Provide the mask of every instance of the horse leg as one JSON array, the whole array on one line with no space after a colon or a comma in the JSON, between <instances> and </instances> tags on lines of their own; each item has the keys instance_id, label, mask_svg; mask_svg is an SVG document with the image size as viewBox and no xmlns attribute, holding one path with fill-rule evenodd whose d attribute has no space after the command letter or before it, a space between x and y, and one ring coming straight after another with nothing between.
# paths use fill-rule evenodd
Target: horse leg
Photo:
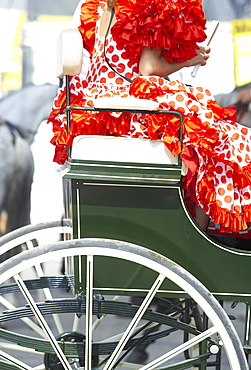
<instances>
[{"instance_id":1,"label":"horse leg","mask_svg":"<svg viewBox=\"0 0 251 370\"><path fill-rule=\"evenodd\" d=\"M1 231L3 233L7 233L7 228L8 216L6 208L7 202L8 197L9 197L8 193L10 188L13 177L13 172L15 165L15 155L16 157L15 148L15 139L13 135L5 123L6 122L0 121L0 159L1 157L0 164L0 213L1 221L3 221L3 215L5 215L6 223L2 228ZM8 252L7 254L0 256L0 262L8 258Z\"/></svg>"}]
</instances>

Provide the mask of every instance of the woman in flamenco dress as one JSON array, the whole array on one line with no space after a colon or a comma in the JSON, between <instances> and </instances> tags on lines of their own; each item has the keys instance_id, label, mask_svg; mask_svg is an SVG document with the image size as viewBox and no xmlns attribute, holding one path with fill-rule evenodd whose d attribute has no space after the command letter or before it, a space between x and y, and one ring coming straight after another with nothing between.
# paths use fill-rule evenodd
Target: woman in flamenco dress
<instances>
[{"instance_id":1,"label":"woman in flamenco dress","mask_svg":"<svg viewBox=\"0 0 251 370\"><path fill-rule=\"evenodd\" d=\"M90 62L86 76L78 75L71 78L70 85L72 97L71 105L80 106L92 106L95 98L105 96L133 97L158 101L160 109L168 109L180 112L184 115L183 128L183 143L181 148L179 140L179 120L173 115L157 115L151 114L73 111L71 115L71 130L67 133L64 112L66 102L64 85L59 89L48 121L52 122L54 135L52 142L55 146L55 162L63 164L67 157L66 147L72 145L73 138L78 135L100 135L127 136L137 138L160 139L175 156L181 153L182 160L188 166L188 173L183 179L186 201L193 215L202 229L207 230L209 219L213 220L219 233L235 235L240 232L249 237L249 223L251 219L251 130L235 122L236 112L235 107L225 108L218 105L210 91L201 87L189 87L179 81L168 81L165 77L183 68L198 65L205 65L209 56L210 49L197 46L205 40L206 21L204 17L201 0L86 0L80 7L80 30L83 40L83 47L89 52Z\"/></svg>"}]
</instances>

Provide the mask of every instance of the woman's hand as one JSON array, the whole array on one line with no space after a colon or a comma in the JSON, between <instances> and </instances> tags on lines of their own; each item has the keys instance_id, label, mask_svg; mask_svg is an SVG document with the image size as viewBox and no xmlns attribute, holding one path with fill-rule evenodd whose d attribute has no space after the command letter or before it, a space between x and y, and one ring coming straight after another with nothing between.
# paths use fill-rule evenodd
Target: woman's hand
<instances>
[{"instance_id":1,"label":"woman's hand","mask_svg":"<svg viewBox=\"0 0 251 370\"><path fill-rule=\"evenodd\" d=\"M200 47L197 51L197 56L192 59L187 61L188 66L190 67L191 66L201 65L202 66L206 65L208 59L210 55L209 56L211 48L208 46L204 47Z\"/></svg>"}]
</instances>

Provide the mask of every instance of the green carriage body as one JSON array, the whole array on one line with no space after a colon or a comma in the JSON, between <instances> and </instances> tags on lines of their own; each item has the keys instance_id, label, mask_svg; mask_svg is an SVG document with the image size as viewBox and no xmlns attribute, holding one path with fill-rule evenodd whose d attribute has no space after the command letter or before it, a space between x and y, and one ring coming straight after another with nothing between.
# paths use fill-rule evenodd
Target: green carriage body
<instances>
[{"instance_id":1,"label":"green carriage body","mask_svg":"<svg viewBox=\"0 0 251 370\"><path fill-rule=\"evenodd\" d=\"M233 249L217 243L199 229L187 209L183 199L181 187L181 165L169 165L97 161L71 160L70 170L65 176L65 181L71 181L73 232L73 238L104 238L124 241L140 245L169 258L186 269L207 287L217 298L251 303L250 284L250 252ZM106 261L101 259L95 270L100 272L99 278L96 277L95 288L100 289L110 287L110 291L116 291L116 287L124 286L123 294L139 295L148 289L148 277L143 268L139 267L138 271L131 267L129 262L121 262L120 270L114 271L112 265L107 265ZM85 279L84 262L77 259L75 263L76 289L78 293L84 289ZM182 294L172 283L161 287L161 294L169 295Z\"/></svg>"}]
</instances>

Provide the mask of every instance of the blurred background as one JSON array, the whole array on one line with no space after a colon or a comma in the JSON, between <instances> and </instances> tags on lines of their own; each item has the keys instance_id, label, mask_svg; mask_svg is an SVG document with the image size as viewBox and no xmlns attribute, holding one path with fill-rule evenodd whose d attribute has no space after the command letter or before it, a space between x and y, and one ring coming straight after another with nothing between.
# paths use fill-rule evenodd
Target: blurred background
<instances>
[{"instance_id":1,"label":"blurred background","mask_svg":"<svg viewBox=\"0 0 251 370\"><path fill-rule=\"evenodd\" d=\"M0 0L0 48L1 52L0 63L0 88L2 96L8 94L11 90L16 90L27 84L31 83L40 84L48 82L57 84L56 75L56 41L58 36L62 29L66 28L79 1L77 0L45 0L41 1L37 0Z\"/></svg>"},{"instance_id":2,"label":"blurred background","mask_svg":"<svg viewBox=\"0 0 251 370\"><path fill-rule=\"evenodd\" d=\"M21 215L21 210L27 208L26 215L31 205L30 218L31 223L37 223L47 221L60 220L63 213L62 180L61 175L53 162L54 149L50 142L52 135L51 127L46 123L57 89L58 81L56 77L56 42L61 31L68 27L79 0L0 0L0 151L2 159L0 163L0 200L0 235L30 222ZM7 144L11 137L17 137L22 143L22 147L18 153L14 152L15 148ZM30 193L31 204L22 202L20 195L24 188ZM12 213L20 214L18 222L10 225L10 217ZM26 172L33 177L32 187L26 178L21 178L21 174ZM27 160L31 155L34 160L34 166ZM8 123L9 130L5 130L3 121ZM53 240L51 235L48 235L48 242ZM9 204L6 205L5 199L9 198ZM40 242L46 243L47 239ZM59 235L55 235L56 240Z\"/></svg>"}]
</instances>

